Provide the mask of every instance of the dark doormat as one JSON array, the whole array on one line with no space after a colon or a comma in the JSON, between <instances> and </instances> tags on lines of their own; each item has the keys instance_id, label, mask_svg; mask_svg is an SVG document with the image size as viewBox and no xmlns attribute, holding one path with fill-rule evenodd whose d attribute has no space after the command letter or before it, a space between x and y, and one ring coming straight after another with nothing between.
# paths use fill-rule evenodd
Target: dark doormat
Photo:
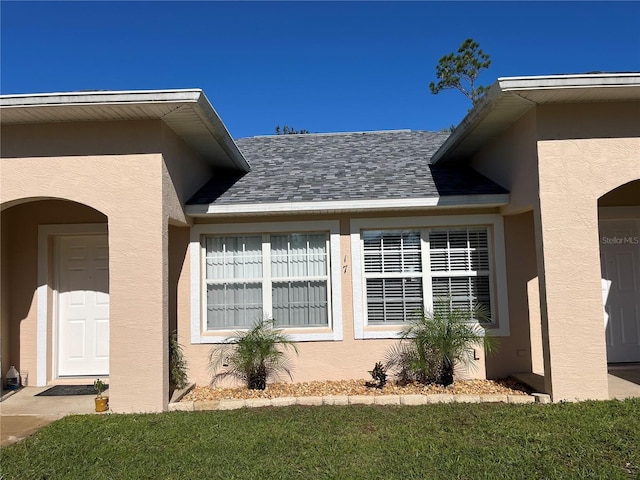
<instances>
[{"instance_id":1,"label":"dark doormat","mask_svg":"<svg viewBox=\"0 0 640 480\"><path fill-rule=\"evenodd\" d=\"M96 391L93 385L56 385L36 395L37 396L61 396L84 395L96 395ZM109 386L105 385L105 390Z\"/></svg>"}]
</instances>

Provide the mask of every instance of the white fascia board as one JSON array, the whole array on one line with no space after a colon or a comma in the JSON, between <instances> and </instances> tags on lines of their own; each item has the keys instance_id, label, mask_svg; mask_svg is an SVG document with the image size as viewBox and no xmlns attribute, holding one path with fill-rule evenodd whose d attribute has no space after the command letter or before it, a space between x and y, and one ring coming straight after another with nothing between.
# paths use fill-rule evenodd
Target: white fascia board
<instances>
[{"instance_id":1,"label":"white fascia board","mask_svg":"<svg viewBox=\"0 0 640 480\"><path fill-rule=\"evenodd\" d=\"M203 205L186 205L186 214L193 217L202 217L222 215L255 214L271 214L318 213L359 211L383 211L405 209L447 207L495 207L507 205L509 201L509 194L493 194L489 195L472 195L416 198L365 200L290 202L220 205L213 204Z\"/></svg>"},{"instance_id":2,"label":"white fascia board","mask_svg":"<svg viewBox=\"0 0 640 480\"><path fill-rule=\"evenodd\" d=\"M0 109L24 109L56 107L95 107L95 120L101 120L100 108L102 106L116 107L120 105L174 105L178 108L184 106L191 107L202 123L238 169L245 172L250 171L250 165L239 150L230 134L217 113L201 89L182 89L176 90L116 91L101 91L0 95ZM150 111L150 117L164 120L166 113L160 111L156 112Z\"/></svg>"},{"instance_id":3,"label":"white fascia board","mask_svg":"<svg viewBox=\"0 0 640 480\"><path fill-rule=\"evenodd\" d=\"M220 145L227 153L234 163L241 171L248 172L251 168L250 164L239 150L235 142L211 103L206 96L201 90L197 102L198 107L197 112L213 135L218 139Z\"/></svg>"},{"instance_id":4,"label":"white fascia board","mask_svg":"<svg viewBox=\"0 0 640 480\"><path fill-rule=\"evenodd\" d=\"M597 87L618 86L640 86L640 73L634 72L629 73L614 73L559 75L541 76L499 77L497 82L503 91L529 90L571 88Z\"/></svg>"},{"instance_id":5,"label":"white fascia board","mask_svg":"<svg viewBox=\"0 0 640 480\"><path fill-rule=\"evenodd\" d=\"M7 107L48 106L67 105L90 105L136 103L164 103L187 102L197 102L203 93L201 89L183 89L179 90L153 90L131 91L89 91L23 94L12 94L0 95L0 106Z\"/></svg>"},{"instance_id":6,"label":"white fascia board","mask_svg":"<svg viewBox=\"0 0 640 480\"><path fill-rule=\"evenodd\" d=\"M435 165L449 152L454 149L468 137L475 127L478 124L486 117L495 106L496 100L503 92L499 81L496 81L474 106L446 140L438 149L431 158L431 163ZM532 107L534 102L529 102ZM523 98L523 102L527 102Z\"/></svg>"},{"instance_id":7,"label":"white fascia board","mask_svg":"<svg viewBox=\"0 0 640 480\"><path fill-rule=\"evenodd\" d=\"M537 104L531 100L518 96L518 92L531 91L590 88L635 87L640 86L640 72L631 73L611 73L537 76L501 77L492 85L489 90L474 106L432 157L431 162L436 164L457 148L487 116L499 114L500 110L501 99L509 98L522 103L522 109L518 111L513 110L510 114L513 122L527 110Z\"/></svg>"}]
</instances>

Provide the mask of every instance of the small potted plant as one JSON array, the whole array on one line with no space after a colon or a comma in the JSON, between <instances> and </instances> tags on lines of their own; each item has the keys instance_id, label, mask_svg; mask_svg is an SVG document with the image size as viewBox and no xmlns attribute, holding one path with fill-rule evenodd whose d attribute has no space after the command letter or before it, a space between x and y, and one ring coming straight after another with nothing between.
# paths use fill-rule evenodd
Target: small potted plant
<instances>
[{"instance_id":1,"label":"small potted plant","mask_svg":"<svg viewBox=\"0 0 640 480\"><path fill-rule=\"evenodd\" d=\"M106 387L105 383L101 379L97 378L94 383L94 387L97 393L95 400L94 398L95 404L95 412L104 412L108 410L108 402L109 400L107 396L102 395Z\"/></svg>"}]
</instances>

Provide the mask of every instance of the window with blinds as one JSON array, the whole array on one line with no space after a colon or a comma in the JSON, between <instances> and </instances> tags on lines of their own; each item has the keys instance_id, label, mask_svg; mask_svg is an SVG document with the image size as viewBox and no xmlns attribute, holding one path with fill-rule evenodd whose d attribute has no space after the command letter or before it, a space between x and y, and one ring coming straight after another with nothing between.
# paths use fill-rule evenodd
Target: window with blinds
<instances>
[{"instance_id":1,"label":"window with blinds","mask_svg":"<svg viewBox=\"0 0 640 480\"><path fill-rule=\"evenodd\" d=\"M367 231L363 232L364 256L364 268L366 284L367 316L369 324L395 324L403 322L412 315L422 310L423 306L422 269L421 260L421 237L419 231Z\"/></svg>"},{"instance_id":2,"label":"window with blinds","mask_svg":"<svg viewBox=\"0 0 640 480\"><path fill-rule=\"evenodd\" d=\"M490 267L487 228L460 228L458 229L434 229L429 231L428 236L430 269L432 286L432 294L434 298L448 299L452 308L471 309L474 304L484 304L490 313L491 308L490 289Z\"/></svg>"},{"instance_id":3,"label":"window with blinds","mask_svg":"<svg viewBox=\"0 0 640 480\"><path fill-rule=\"evenodd\" d=\"M432 305L435 298L448 298L452 307L465 309L479 303L491 308L489 243L487 228L483 227L467 228L442 228L410 230L371 230L362 232L367 320L368 325L401 324L422 311L426 305ZM424 298L430 294L432 298Z\"/></svg>"},{"instance_id":4,"label":"window with blinds","mask_svg":"<svg viewBox=\"0 0 640 480\"><path fill-rule=\"evenodd\" d=\"M244 328L251 326L265 315L271 316L279 327L327 326L329 322L329 287L328 235L324 233L282 234L238 236L210 236L205 239L207 318L207 330Z\"/></svg>"}]
</instances>

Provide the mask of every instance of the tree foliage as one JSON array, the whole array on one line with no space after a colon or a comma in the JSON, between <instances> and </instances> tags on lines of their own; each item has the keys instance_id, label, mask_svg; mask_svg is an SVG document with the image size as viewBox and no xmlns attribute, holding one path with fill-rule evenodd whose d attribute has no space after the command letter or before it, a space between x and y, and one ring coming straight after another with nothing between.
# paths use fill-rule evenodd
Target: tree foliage
<instances>
[{"instance_id":1,"label":"tree foliage","mask_svg":"<svg viewBox=\"0 0 640 480\"><path fill-rule=\"evenodd\" d=\"M479 48L479 44L469 37L461 45L456 53L450 53L440 58L436 67L436 75L438 79L437 83L431 82L429 87L432 94L437 94L446 89L457 89L475 104L489 88L489 86L476 86L476 81L478 76L483 69L487 69L491 63L489 55L484 52Z\"/></svg>"},{"instance_id":2,"label":"tree foliage","mask_svg":"<svg viewBox=\"0 0 640 480\"><path fill-rule=\"evenodd\" d=\"M298 130L292 127L285 125L281 128L279 124L275 128L275 134L278 135L299 134L308 134L311 132L308 130L304 129Z\"/></svg>"}]
</instances>

